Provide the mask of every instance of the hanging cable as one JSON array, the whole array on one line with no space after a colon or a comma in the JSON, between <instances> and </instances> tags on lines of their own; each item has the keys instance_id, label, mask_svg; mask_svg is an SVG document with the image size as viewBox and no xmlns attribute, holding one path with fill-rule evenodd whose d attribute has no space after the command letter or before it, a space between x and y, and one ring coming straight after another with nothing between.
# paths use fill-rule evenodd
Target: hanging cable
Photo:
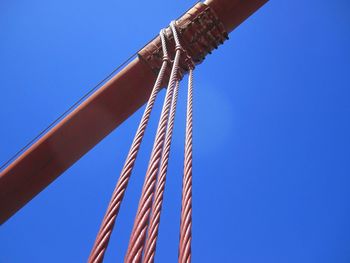
<instances>
[{"instance_id":1,"label":"hanging cable","mask_svg":"<svg viewBox=\"0 0 350 263\"><path fill-rule=\"evenodd\" d=\"M191 68L189 72L188 93L187 110L186 125L185 148L184 173L183 177L182 198L181 222L180 225L180 235L179 256L178 263L187 263L191 262L191 239L192 235L191 231L192 225L192 108L193 86L193 71Z\"/></svg>"},{"instance_id":2,"label":"hanging cable","mask_svg":"<svg viewBox=\"0 0 350 263\"><path fill-rule=\"evenodd\" d=\"M149 216L152 204L155 186L160 162L163 149L166 130L173 91L178 80L179 64L181 53L181 49L177 46L173 65L165 99L155 139L143 187L135 220L129 243L128 249L125 258L125 262L129 263L134 262L140 262L145 241L147 229L148 228Z\"/></svg>"},{"instance_id":3,"label":"hanging cable","mask_svg":"<svg viewBox=\"0 0 350 263\"><path fill-rule=\"evenodd\" d=\"M180 235L179 254L178 263L191 263L191 238L192 216L192 111L193 83L193 74L194 64L192 60L188 55L186 51L182 49L176 30L175 23L172 23L171 26L173 33L176 46L183 50L186 56L186 60L189 66L188 92L187 105L186 125L185 146L184 171L183 177L182 196L181 223L180 221Z\"/></svg>"},{"instance_id":4,"label":"hanging cable","mask_svg":"<svg viewBox=\"0 0 350 263\"><path fill-rule=\"evenodd\" d=\"M108 207L98 233L88 261L90 263L98 263L103 261L104 254L109 242L110 237L119 211L120 205L130 178L141 143L145 132L156 97L161 87L165 71L170 61L168 53L163 29L160 34L163 52L163 62L149 99L139 125L130 149L123 167L120 176Z\"/></svg>"},{"instance_id":5,"label":"hanging cable","mask_svg":"<svg viewBox=\"0 0 350 263\"><path fill-rule=\"evenodd\" d=\"M158 231L160 220L160 215L162 207L163 195L165 187L166 177L172 137L178 94L179 82L177 82L174 90L173 99L169 115L169 121L166 133L164 148L161 159L161 165L159 170L153 204L152 206L149 226L147 239L146 239L144 255L142 262L150 263L154 261Z\"/></svg>"}]
</instances>

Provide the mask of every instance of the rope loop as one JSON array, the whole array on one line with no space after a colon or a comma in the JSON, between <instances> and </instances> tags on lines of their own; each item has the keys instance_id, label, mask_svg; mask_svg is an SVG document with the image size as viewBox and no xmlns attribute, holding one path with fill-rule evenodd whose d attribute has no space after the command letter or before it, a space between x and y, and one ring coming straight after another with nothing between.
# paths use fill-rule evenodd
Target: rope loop
<instances>
[{"instance_id":1,"label":"rope loop","mask_svg":"<svg viewBox=\"0 0 350 263\"><path fill-rule=\"evenodd\" d=\"M183 53L185 57L185 64L187 65L188 69L188 70L192 70L195 68L195 64L192 58L189 54L186 49L185 50L181 44L177 30L176 21L172 21L170 24L170 27L172 31L175 43L175 51L179 51Z\"/></svg>"},{"instance_id":2,"label":"rope loop","mask_svg":"<svg viewBox=\"0 0 350 263\"><path fill-rule=\"evenodd\" d=\"M172 60L170 59L166 44L166 33L165 29L161 29L159 35L161 40L163 55L163 59L162 57L163 62L166 61L170 63L172 63Z\"/></svg>"}]
</instances>

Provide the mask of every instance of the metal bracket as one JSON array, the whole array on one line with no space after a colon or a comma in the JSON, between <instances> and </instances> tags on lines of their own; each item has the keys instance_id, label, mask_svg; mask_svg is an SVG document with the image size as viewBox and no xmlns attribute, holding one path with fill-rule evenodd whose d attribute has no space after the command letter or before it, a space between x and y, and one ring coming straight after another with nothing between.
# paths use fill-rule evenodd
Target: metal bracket
<instances>
[{"instance_id":1,"label":"metal bracket","mask_svg":"<svg viewBox=\"0 0 350 263\"><path fill-rule=\"evenodd\" d=\"M198 3L182 16L176 23L182 47L186 50L188 56L192 58L193 62L197 65L201 63L205 58L209 54L226 40L228 39L228 34L226 31L224 26L215 13L210 7L202 3ZM162 63L163 56L160 38L158 37L152 41L138 53L139 58L149 66L156 75L159 71ZM170 56L174 58L175 45L170 27L166 29L166 34L168 42L168 48ZM181 75L187 73L188 69L188 63L185 55L180 62ZM170 71L166 73L169 75Z\"/></svg>"}]
</instances>

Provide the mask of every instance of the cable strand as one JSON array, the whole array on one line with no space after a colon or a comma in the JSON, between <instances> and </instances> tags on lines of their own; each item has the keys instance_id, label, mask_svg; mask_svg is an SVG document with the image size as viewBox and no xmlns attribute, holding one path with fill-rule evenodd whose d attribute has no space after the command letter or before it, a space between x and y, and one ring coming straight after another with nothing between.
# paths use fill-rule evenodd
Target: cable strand
<instances>
[{"instance_id":1,"label":"cable strand","mask_svg":"<svg viewBox=\"0 0 350 263\"><path fill-rule=\"evenodd\" d=\"M181 212L180 233L179 256L178 263L187 263L191 262L191 243L192 235L191 231L192 225L192 135L193 101L193 69L190 69L189 73L188 88L187 110L186 123L185 148L184 171L183 179L182 196L182 207Z\"/></svg>"}]
</instances>

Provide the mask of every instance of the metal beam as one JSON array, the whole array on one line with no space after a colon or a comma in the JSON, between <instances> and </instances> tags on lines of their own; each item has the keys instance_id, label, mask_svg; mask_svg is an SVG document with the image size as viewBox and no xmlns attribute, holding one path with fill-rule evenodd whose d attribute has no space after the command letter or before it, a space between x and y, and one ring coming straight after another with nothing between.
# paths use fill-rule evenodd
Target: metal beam
<instances>
[{"instance_id":1,"label":"metal beam","mask_svg":"<svg viewBox=\"0 0 350 263\"><path fill-rule=\"evenodd\" d=\"M4 222L46 187L99 142L145 103L149 96L156 77L149 64L137 57L121 71L98 90L34 144L0 174L0 224ZM230 32L264 4L267 0L208 0L203 3L207 5L214 11L224 26L227 32Z\"/></svg>"}]
</instances>

